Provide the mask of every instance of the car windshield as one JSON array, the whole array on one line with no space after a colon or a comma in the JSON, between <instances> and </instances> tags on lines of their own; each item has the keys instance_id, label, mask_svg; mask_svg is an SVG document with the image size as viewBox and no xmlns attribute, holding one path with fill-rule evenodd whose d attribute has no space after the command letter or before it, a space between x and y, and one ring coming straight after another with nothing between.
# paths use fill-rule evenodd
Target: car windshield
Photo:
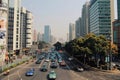
<instances>
[{"instance_id":1,"label":"car windshield","mask_svg":"<svg viewBox=\"0 0 120 80\"><path fill-rule=\"evenodd\" d=\"M51 71L50 74L55 74L55 72L53 71Z\"/></svg>"}]
</instances>

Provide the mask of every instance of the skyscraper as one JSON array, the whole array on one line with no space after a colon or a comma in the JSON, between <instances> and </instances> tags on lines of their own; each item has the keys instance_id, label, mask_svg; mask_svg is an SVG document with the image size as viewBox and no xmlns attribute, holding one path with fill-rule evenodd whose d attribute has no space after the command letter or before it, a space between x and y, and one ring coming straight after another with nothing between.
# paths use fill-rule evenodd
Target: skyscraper
<instances>
[{"instance_id":1,"label":"skyscraper","mask_svg":"<svg viewBox=\"0 0 120 80\"><path fill-rule=\"evenodd\" d=\"M82 10L82 14L81 27L82 31L81 29L81 34L79 35L84 36L89 33L89 7L90 3L88 2L86 2L83 6Z\"/></svg>"},{"instance_id":2,"label":"skyscraper","mask_svg":"<svg viewBox=\"0 0 120 80\"><path fill-rule=\"evenodd\" d=\"M21 9L21 17L20 21L21 19L20 28L20 47L21 49L26 48L31 48L32 42L32 34L33 20L33 16L31 12L27 10L23 7Z\"/></svg>"},{"instance_id":3,"label":"skyscraper","mask_svg":"<svg viewBox=\"0 0 120 80\"><path fill-rule=\"evenodd\" d=\"M117 0L117 8L118 12L117 10L118 18L118 19L113 22L113 42L117 45L118 49L118 53L120 53L120 0Z\"/></svg>"},{"instance_id":4,"label":"skyscraper","mask_svg":"<svg viewBox=\"0 0 120 80\"><path fill-rule=\"evenodd\" d=\"M120 0L117 0L117 8L118 12L117 10L118 16L119 21L120 19Z\"/></svg>"},{"instance_id":5,"label":"skyscraper","mask_svg":"<svg viewBox=\"0 0 120 80\"><path fill-rule=\"evenodd\" d=\"M69 41L75 39L75 24L71 23L69 25Z\"/></svg>"},{"instance_id":6,"label":"skyscraper","mask_svg":"<svg viewBox=\"0 0 120 80\"><path fill-rule=\"evenodd\" d=\"M107 36L105 37L111 36L111 39L113 42L112 37L113 39L112 35L113 31L112 30L112 23L114 20L114 0L91 0L90 9L89 8L90 14L90 32L95 33L97 35L102 35Z\"/></svg>"},{"instance_id":7,"label":"skyscraper","mask_svg":"<svg viewBox=\"0 0 120 80\"><path fill-rule=\"evenodd\" d=\"M49 43L51 39L50 38L51 34L51 30L49 25L45 25L44 30L44 41L47 43Z\"/></svg>"},{"instance_id":8,"label":"skyscraper","mask_svg":"<svg viewBox=\"0 0 120 80\"><path fill-rule=\"evenodd\" d=\"M15 50L19 51L20 49L20 20L21 6L21 0L9 0L9 20L8 24L9 22L8 29L8 49L10 50L12 50L17 51Z\"/></svg>"},{"instance_id":9,"label":"skyscraper","mask_svg":"<svg viewBox=\"0 0 120 80\"><path fill-rule=\"evenodd\" d=\"M76 38L77 38L81 36L81 16L77 21L76 19L75 26L75 34Z\"/></svg>"}]
</instances>

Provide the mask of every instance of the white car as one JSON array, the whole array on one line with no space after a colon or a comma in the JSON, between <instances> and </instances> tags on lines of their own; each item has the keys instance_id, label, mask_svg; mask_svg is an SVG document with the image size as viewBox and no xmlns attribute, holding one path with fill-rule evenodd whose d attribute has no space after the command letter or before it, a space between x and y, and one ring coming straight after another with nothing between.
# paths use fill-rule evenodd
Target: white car
<instances>
[{"instance_id":1,"label":"white car","mask_svg":"<svg viewBox=\"0 0 120 80\"><path fill-rule=\"evenodd\" d=\"M77 67L77 71L83 72L85 70L81 67Z\"/></svg>"},{"instance_id":2,"label":"white car","mask_svg":"<svg viewBox=\"0 0 120 80\"><path fill-rule=\"evenodd\" d=\"M68 60L70 60L70 61L74 59L71 57L69 57Z\"/></svg>"}]
</instances>

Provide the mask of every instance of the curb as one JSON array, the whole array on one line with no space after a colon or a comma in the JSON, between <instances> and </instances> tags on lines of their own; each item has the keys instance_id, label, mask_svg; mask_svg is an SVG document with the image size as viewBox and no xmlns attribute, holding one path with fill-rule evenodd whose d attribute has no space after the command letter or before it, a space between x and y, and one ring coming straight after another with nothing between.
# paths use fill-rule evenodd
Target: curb
<instances>
[{"instance_id":1,"label":"curb","mask_svg":"<svg viewBox=\"0 0 120 80\"><path fill-rule=\"evenodd\" d=\"M116 69L117 70L103 70L93 67L92 67L88 65L84 64L74 57L75 60L84 66L90 67L92 69L103 72L112 73L120 73L120 71ZM65 51L64 53L65 53L69 56L71 55L67 54L69 53Z\"/></svg>"},{"instance_id":2,"label":"curb","mask_svg":"<svg viewBox=\"0 0 120 80\"><path fill-rule=\"evenodd\" d=\"M20 61L19 63L13 64L17 66L10 68L12 66L7 67L7 69L11 68L9 69L12 70L22 65L24 65L27 60L31 59L31 57L29 57L29 59L24 60L26 61ZM6 70L4 72L3 70L0 74L0 76L2 76ZM20 64L21 62L22 64ZM22 63L22 62L23 62L24 63Z\"/></svg>"}]
</instances>

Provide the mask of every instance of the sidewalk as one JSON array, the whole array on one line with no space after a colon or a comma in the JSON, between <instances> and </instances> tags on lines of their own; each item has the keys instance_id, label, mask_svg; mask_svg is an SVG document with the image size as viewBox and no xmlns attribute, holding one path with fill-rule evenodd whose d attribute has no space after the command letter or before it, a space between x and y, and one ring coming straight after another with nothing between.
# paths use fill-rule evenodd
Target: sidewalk
<instances>
[{"instance_id":1,"label":"sidewalk","mask_svg":"<svg viewBox=\"0 0 120 80\"><path fill-rule=\"evenodd\" d=\"M12 65L13 67L20 63L22 63L22 62L27 60L31 58L32 57L24 55L22 58L18 58L12 61L14 62L10 63L7 64L5 63L4 62L3 67L1 65L0 70L1 72L8 68L10 68Z\"/></svg>"},{"instance_id":2,"label":"sidewalk","mask_svg":"<svg viewBox=\"0 0 120 80\"><path fill-rule=\"evenodd\" d=\"M120 71L116 69L114 70L103 70L93 67L90 66L86 64L84 64L74 57L74 58L77 62L81 64L86 68L90 68L94 70L103 72L112 73L117 73L115 74L120 73ZM65 51L65 52L70 58L70 55Z\"/></svg>"}]
</instances>

